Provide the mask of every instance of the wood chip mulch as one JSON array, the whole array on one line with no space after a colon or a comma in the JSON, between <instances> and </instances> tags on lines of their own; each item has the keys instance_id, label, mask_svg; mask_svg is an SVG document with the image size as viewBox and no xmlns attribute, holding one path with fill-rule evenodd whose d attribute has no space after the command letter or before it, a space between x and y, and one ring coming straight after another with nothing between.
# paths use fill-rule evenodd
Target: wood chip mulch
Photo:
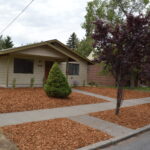
<instances>
[{"instance_id":1,"label":"wood chip mulch","mask_svg":"<svg viewBox=\"0 0 150 150\"><path fill-rule=\"evenodd\" d=\"M77 89L93 93L102 95L114 98L116 98L116 94L117 90L115 88L99 87L76 87L76 89ZM150 92L145 91L129 90L124 90L124 98L125 100L129 99L142 98L146 97L150 97Z\"/></svg>"},{"instance_id":2,"label":"wood chip mulch","mask_svg":"<svg viewBox=\"0 0 150 150\"><path fill-rule=\"evenodd\" d=\"M121 108L121 110L119 116L116 116L115 114L115 110L101 111L102 112L91 113L90 115L98 118L112 122L129 128L134 129L140 128L150 124L150 104L141 104L143 105L139 105L130 107Z\"/></svg>"},{"instance_id":3,"label":"wood chip mulch","mask_svg":"<svg viewBox=\"0 0 150 150\"><path fill-rule=\"evenodd\" d=\"M52 108L68 106L78 105L96 103L107 102L107 101L94 97L81 94L73 92L69 97L65 99L51 98L50 98L47 96L42 88L25 88L7 89L1 88L0 91L0 113L15 112L22 111L26 111L40 109Z\"/></svg>"},{"instance_id":4,"label":"wood chip mulch","mask_svg":"<svg viewBox=\"0 0 150 150\"><path fill-rule=\"evenodd\" d=\"M3 127L2 129L5 135L15 143L16 143L20 150L74 150L74 149L83 147L97 142L106 140L110 138L111 138L111 136L105 133L100 131L75 122L68 119L55 119L53 120L44 121L38 122L28 123L17 125Z\"/></svg>"}]
</instances>

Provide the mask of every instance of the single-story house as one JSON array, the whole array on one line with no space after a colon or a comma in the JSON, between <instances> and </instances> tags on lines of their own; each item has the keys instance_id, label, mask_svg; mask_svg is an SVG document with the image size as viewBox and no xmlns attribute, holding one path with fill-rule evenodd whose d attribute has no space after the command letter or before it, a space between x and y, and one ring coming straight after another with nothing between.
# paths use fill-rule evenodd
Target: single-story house
<instances>
[{"instance_id":1,"label":"single-story house","mask_svg":"<svg viewBox=\"0 0 150 150\"><path fill-rule=\"evenodd\" d=\"M91 61L79 55L70 49L64 44L57 40L51 40L43 42L28 45L15 48L5 49L0 51L0 87L12 87L15 81L15 86L18 87L28 87L30 86L33 79L34 79L34 87L39 87L43 86L43 82L47 79L48 74L54 62L58 62L62 71L66 76L70 85L77 85L81 86L85 84L87 84L87 75L88 65L93 63L91 63Z\"/></svg>"}]
</instances>

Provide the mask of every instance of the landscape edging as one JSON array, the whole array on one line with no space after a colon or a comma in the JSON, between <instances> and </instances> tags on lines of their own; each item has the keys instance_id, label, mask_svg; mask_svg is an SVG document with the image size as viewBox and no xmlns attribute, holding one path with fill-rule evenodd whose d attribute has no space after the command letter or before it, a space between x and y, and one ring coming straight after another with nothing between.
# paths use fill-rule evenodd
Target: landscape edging
<instances>
[{"instance_id":1,"label":"landscape edging","mask_svg":"<svg viewBox=\"0 0 150 150\"><path fill-rule=\"evenodd\" d=\"M103 148L117 143L127 139L134 136L146 131L150 130L150 125L148 125L142 128L137 129L134 131L133 131L130 133L126 135L119 137L112 138L108 140L100 142L98 142L94 144L89 145L78 149L76 150L96 150L98 148Z\"/></svg>"}]
</instances>

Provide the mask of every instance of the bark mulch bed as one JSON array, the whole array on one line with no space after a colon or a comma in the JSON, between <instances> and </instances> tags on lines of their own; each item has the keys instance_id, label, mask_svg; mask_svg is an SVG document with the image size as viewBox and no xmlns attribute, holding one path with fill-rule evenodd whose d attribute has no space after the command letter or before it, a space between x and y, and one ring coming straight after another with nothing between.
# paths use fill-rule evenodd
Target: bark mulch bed
<instances>
[{"instance_id":1,"label":"bark mulch bed","mask_svg":"<svg viewBox=\"0 0 150 150\"><path fill-rule=\"evenodd\" d=\"M101 111L102 112L91 113L90 115L98 118L112 122L129 128L135 129L143 127L146 125L150 124L150 104L141 104L143 105L139 105L130 107L121 108L121 110L119 116L116 116L115 114L115 110Z\"/></svg>"},{"instance_id":2,"label":"bark mulch bed","mask_svg":"<svg viewBox=\"0 0 150 150\"><path fill-rule=\"evenodd\" d=\"M68 119L55 119L53 120L44 121L38 122L28 123L17 125L3 127L2 129L6 136L10 139L15 143L16 143L20 150L72 150L74 149L83 147L88 145L91 144L111 138L111 136L105 133L100 131L75 122Z\"/></svg>"},{"instance_id":3,"label":"bark mulch bed","mask_svg":"<svg viewBox=\"0 0 150 150\"><path fill-rule=\"evenodd\" d=\"M116 98L116 95L117 89L113 88L101 87L76 87L76 89L77 89L93 93L98 94L105 96L112 97L112 98ZM131 90L124 90L124 98L125 100L129 99L142 98L146 97L150 97L150 92L143 91Z\"/></svg>"},{"instance_id":4,"label":"bark mulch bed","mask_svg":"<svg viewBox=\"0 0 150 150\"><path fill-rule=\"evenodd\" d=\"M42 88L27 88L9 89L5 89L1 88L0 91L0 113L15 112L22 111L26 111L40 109L53 108L60 107L77 105L86 104L96 103L107 102L107 101L97 98L90 96L85 95L77 93L73 93L67 98L66 99L50 98L47 96Z\"/></svg>"}]
</instances>

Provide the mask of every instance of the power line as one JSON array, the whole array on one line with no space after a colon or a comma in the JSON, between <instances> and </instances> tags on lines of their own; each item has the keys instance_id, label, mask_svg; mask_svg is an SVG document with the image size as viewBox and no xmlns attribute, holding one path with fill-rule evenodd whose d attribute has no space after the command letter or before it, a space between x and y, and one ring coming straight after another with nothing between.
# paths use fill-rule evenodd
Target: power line
<instances>
[{"instance_id":1,"label":"power line","mask_svg":"<svg viewBox=\"0 0 150 150\"><path fill-rule=\"evenodd\" d=\"M14 23L25 11L32 3L34 0L31 0L31 1L19 14L13 19L12 20L0 33L1 36L2 34L2 33Z\"/></svg>"}]
</instances>

